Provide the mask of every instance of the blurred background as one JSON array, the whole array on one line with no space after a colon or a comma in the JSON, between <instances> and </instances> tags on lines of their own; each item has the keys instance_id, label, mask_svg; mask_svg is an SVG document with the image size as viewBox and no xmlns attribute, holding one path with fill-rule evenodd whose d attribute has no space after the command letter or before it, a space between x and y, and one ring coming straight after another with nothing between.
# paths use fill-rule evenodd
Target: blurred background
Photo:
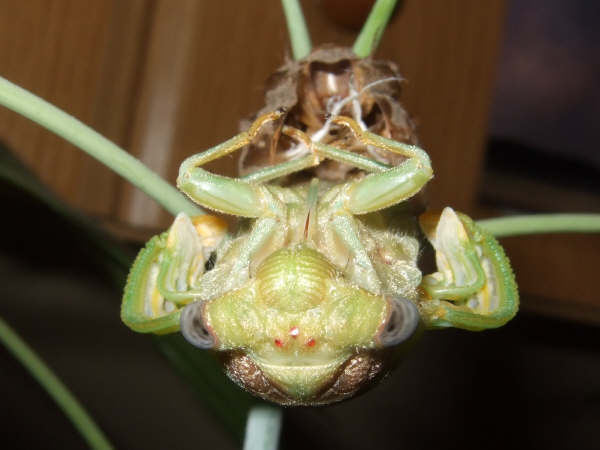
<instances>
[{"instance_id":1,"label":"blurred background","mask_svg":"<svg viewBox=\"0 0 600 450\"><path fill-rule=\"evenodd\" d=\"M524 0L402 0L374 56L395 61L407 81L402 101L416 122L421 144L431 155L436 176L427 189L430 207L454 206L477 219L513 213L560 212L600 212L599 172L600 66L600 5L595 1ZM428 333L391 378L363 397L334 407L285 410L282 448L371 448L394 445L409 448L526 446L533 448L598 448L594 425L600 424L600 296L595 285L599 235L546 235L503 239L521 288L523 312L505 328L478 334L456 331ZM181 159L221 142L237 133L239 120L263 106L263 81L289 56L287 32L279 1L247 2L211 2L199 0L28 0L0 0L0 74L68 111L132 153L173 183ZM236 448L236 440L204 406L201 399L156 350L153 339L129 331L119 322L120 288L80 228L4 181L0 193L4 206L0 313L34 346L81 399L118 448ZM148 237L168 227L171 217L140 192L74 147L4 108L0 112L0 140L65 204L91 218L131 256ZM0 350L1 440L14 448L86 448L84 444L49 398L6 351ZM313 44L352 45L370 1L302 1ZM226 158L210 168L223 174L236 164Z\"/></svg>"}]
</instances>

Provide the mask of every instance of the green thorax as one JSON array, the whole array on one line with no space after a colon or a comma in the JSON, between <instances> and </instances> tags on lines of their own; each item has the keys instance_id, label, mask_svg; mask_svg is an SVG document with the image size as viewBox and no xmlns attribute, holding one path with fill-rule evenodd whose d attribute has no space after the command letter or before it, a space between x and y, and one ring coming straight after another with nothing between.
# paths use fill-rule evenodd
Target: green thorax
<instances>
[{"instance_id":1,"label":"green thorax","mask_svg":"<svg viewBox=\"0 0 600 450\"><path fill-rule=\"evenodd\" d=\"M260 267L256 274L256 287L258 297L265 306L274 308L283 313L299 313L318 306L322 303L327 294L328 284L334 276L336 271L332 264L320 253L306 245L296 245L291 247L278 250L268 257Z\"/></svg>"}]
</instances>

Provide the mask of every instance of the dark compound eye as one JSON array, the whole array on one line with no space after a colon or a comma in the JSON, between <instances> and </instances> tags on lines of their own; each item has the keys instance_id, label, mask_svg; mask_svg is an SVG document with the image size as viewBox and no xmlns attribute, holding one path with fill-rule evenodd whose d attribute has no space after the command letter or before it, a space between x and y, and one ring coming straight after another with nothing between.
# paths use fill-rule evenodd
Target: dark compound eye
<instances>
[{"instance_id":1,"label":"dark compound eye","mask_svg":"<svg viewBox=\"0 0 600 450\"><path fill-rule=\"evenodd\" d=\"M213 269L216 263L217 255L216 251L212 251L214 252L211 252L208 259L206 260L205 265L205 271L209 271Z\"/></svg>"},{"instance_id":2,"label":"dark compound eye","mask_svg":"<svg viewBox=\"0 0 600 450\"><path fill-rule=\"evenodd\" d=\"M395 346L403 342L412 336L419 325L420 317L418 310L415 304L409 300L398 296L394 296L388 299L391 307L391 311L389 317L382 330L379 336L380 343L385 347Z\"/></svg>"},{"instance_id":3,"label":"dark compound eye","mask_svg":"<svg viewBox=\"0 0 600 450\"><path fill-rule=\"evenodd\" d=\"M187 305L183 309L180 318L180 326L181 332L185 339L193 345L202 349L211 349L215 347L215 339L205 324L203 316L203 302L199 301Z\"/></svg>"}]
</instances>

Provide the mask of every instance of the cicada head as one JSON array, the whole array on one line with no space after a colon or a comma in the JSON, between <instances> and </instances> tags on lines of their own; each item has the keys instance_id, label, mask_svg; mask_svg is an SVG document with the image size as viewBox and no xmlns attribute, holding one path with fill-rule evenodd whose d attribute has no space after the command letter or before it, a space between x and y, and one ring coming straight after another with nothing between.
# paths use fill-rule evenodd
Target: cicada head
<instances>
[{"instance_id":1,"label":"cicada head","mask_svg":"<svg viewBox=\"0 0 600 450\"><path fill-rule=\"evenodd\" d=\"M339 401L354 395L365 388L389 369L388 357L414 334L419 322L417 307L408 299L374 295L352 284L318 251L305 244L279 249L264 260L247 286L206 302L196 302L184 307L181 318L181 330L185 337L195 346L215 349L222 355L228 375L242 387L263 398L285 405L314 405Z\"/></svg>"}]
</instances>

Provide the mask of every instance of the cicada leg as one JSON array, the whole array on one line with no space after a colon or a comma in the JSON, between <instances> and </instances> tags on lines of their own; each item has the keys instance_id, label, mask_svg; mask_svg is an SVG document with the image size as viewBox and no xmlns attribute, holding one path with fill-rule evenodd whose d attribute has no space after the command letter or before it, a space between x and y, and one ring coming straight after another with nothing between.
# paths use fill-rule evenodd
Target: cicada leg
<instances>
[{"instance_id":1,"label":"cicada leg","mask_svg":"<svg viewBox=\"0 0 600 450\"><path fill-rule=\"evenodd\" d=\"M265 205L265 195L264 188L260 184L275 178L281 177L319 164L319 159L314 152L302 158L265 168L244 178L239 179L212 174L200 167L205 164L216 159L227 155L251 143L265 124L280 119L286 113L282 110L265 114L256 119L250 128L225 142L205 151L189 157L181 164L177 181L178 188L196 202L208 208L224 213L243 217L254 218L261 217L271 209L271 205Z\"/></svg>"},{"instance_id":2,"label":"cicada leg","mask_svg":"<svg viewBox=\"0 0 600 450\"><path fill-rule=\"evenodd\" d=\"M198 282L205 270L206 261L225 235L227 226L221 218L207 215L190 218L183 213L178 215L169 231L151 239L140 252L130 272L122 303L121 316L124 323L135 331L162 334L178 331L179 327L181 307L203 295L197 288Z\"/></svg>"},{"instance_id":3,"label":"cicada leg","mask_svg":"<svg viewBox=\"0 0 600 450\"><path fill-rule=\"evenodd\" d=\"M194 201L208 208L228 214L257 219L239 252L231 271L235 276L229 277L223 289L234 289L247 274L252 257L283 236L277 221L287 213L284 204L263 184L270 180L288 175L319 164L320 159L312 147L312 142L304 135L297 139L300 145L305 145L309 151L309 154L297 159L266 167L243 178L234 178L216 175L204 170L201 166L215 159L229 154L252 142L266 123L281 119L286 112L280 110L260 116L246 131L219 145L188 158L181 165L177 182L178 187Z\"/></svg>"},{"instance_id":4,"label":"cicada leg","mask_svg":"<svg viewBox=\"0 0 600 450\"><path fill-rule=\"evenodd\" d=\"M418 193L433 176L433 172L429 157L425 151L418 147L382 137L363 129L353 120L344 116L338 116L331 121L350 129L356 137L358 141L368 146L372 146L405 156L407 160L397 166L389 167L378 167L371 161L367 166L361 166L361 161L354 155L355 165L370 172L375 172L362 179L347 184L345 207L353 214L364 214L376 211L402 202ZM342 161L340 150L318 144L314 144L317 150L330 158Z\"/></svg>"},{"instance_id":5,"label":"cicada leg","mask_svg":"<svg viewBox=\"0 0 600 450\"><path fill-rule=\"evenodd\" d=\"M432 328L454 327L472 330L480 330L502 326L516 314L518 307L518 290L510 264L501 246L494 238L465 215L455 213L451 208L446 207L441 214L425 213L420 218L421 227L435 250L438 272L423 277L421 286L422 296L419 303L422 317L426 325Z\"/></svg>"}]
</instances>

